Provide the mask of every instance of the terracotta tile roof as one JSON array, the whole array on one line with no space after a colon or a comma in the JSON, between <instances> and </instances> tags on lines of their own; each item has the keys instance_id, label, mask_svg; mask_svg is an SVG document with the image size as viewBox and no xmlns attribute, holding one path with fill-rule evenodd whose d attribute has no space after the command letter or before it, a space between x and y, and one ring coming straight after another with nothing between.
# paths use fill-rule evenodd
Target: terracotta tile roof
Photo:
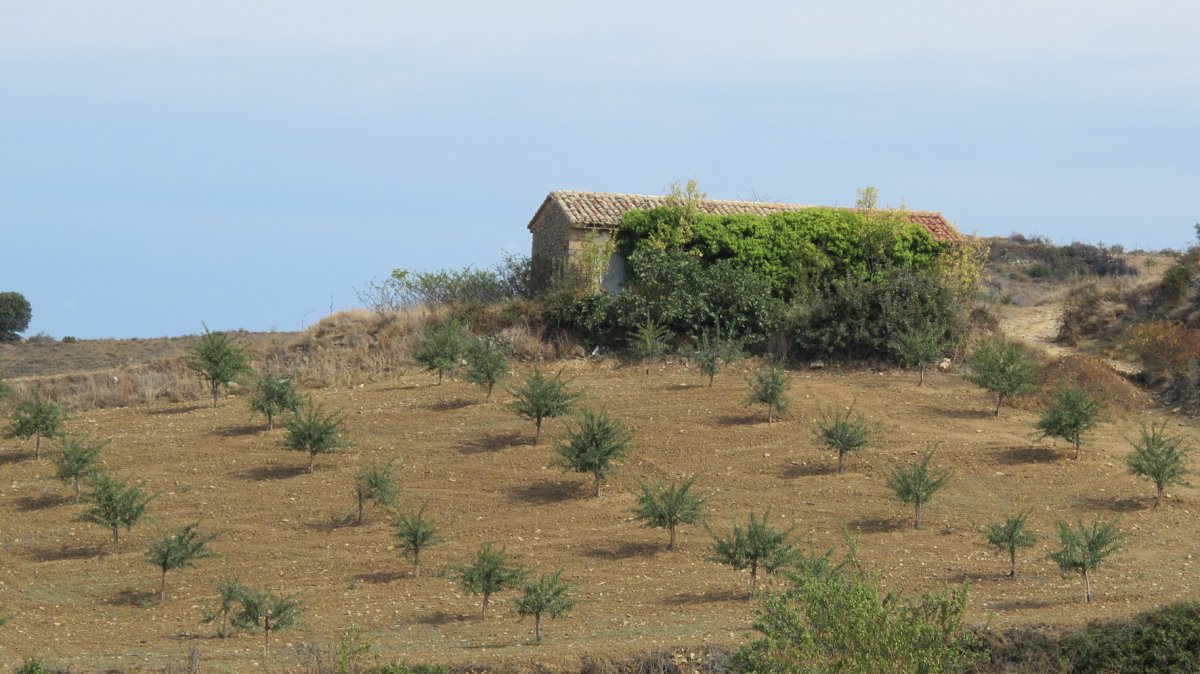
<instances>
[{"instance_id":1,"label":"terracotta tile roof","mask_svg":"<svg viewBox=\"0 0 1200 674\"><path fill-rule=\"evenodd\" d=\"M530 230L540 213L552 203L559 205L566 214L572 226L606 229L618 227L622 214L638 208L644 210L667 205L665 196L591 192L568 190L552 191L529 223ZM781 212L793 211L816 207L811 205L748 201L704 199L698 207L708 214L731 215L748 213L763 216ZM935 240L953 240L961 237L940 213L928 211L907 211L910 222L923 225Z\"/></svg>"}]
</instances>

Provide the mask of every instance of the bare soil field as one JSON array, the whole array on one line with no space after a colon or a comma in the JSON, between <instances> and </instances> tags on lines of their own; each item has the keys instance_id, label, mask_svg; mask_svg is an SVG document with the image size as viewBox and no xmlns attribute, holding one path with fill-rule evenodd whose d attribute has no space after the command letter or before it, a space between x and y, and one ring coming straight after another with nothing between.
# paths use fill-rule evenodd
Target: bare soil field
<instances>
[{"instance_id":1,"label":"bare soil field","mask_svg":"<svg viewBox=\"0 0 1200 674\"><path fill-rule=\"evenodd\" d=\"M553 468L550 439L562 433L563 420L548 420L541 445L532 446L533 426L508 411L506 392L487 404L478 388L413 371L386 383L313 392L319 403L346 411L350 449L318 458L316 474L305 473L306 456L280 449L282 433L251 419L244 399L226 397L218 409L189 404L97 410L72 417L68 428L112 439L104 453L105 469L122 479L143 480L157 494L146 521L123 536L120 552L111 551L108 531L76 520L82 509L52 476L50 461L34 462L31 443L3 442L0 458L0 615L14 616L0 631L0 666L11 667L28 655L77 670L161 668L195 646L207 671L236 671L261 667L261 635L242 634L219 640L198 618L224 575L283 593L299 592L306 610L298 627L273 637L272 662L277 669L301 667L313 648L329 648L349 624L360 626L386 660L558 667L577 666L582 656L613 657L709 644L736 646L751 638L754 604L744 599L747 576L706 560L711 542L703 527L682 527L679 552L665 552L666 532L640 528L632 516L639 481L701 474L697 485L711 500L709 524L716 532L769 507L772 521L820 547L840 546L844 530L860 532L860 559L881 573L885 588L911 592L970 582L970 620L1000 628L1032 622L1074 627L1089 620L1118 617L1196 595L1200 563L1200 491L1174 488L1162 509L1153 509L1153 485L1130 476L1123 461L1139 420L1159 419L1163 411L1151 408L1104 422L1075 462L1067 445L1034 441L1034 413L1008 407L995 419L986 393L952 375L936 374L919 388L914 373L799 369L791 373L793 409L781 422L766 424L764 411L743 406L749 362L718 376L713 389L682 363L664 364L645 377L642 368L582 359L565 363L565 375L587 394L586 404L616 416L636 429L635 450L597 498L590 497L590 478ZM562 568L580 603L568 617L545 624L546 642L534 645L531 621L521 622L502 594L485 622L479 619L479 602L436 571L469 556L484 542L505 547L538 573ZM353 505L353 472L365 463L397 459L404 505L424 504L446 542L425 554L420 579L396 552L387 515L369 506L363 527L340 524ZM1128 547L1096 573L1097 602L1086 606L1080 579L1063 577L1046 557L1056 546L1056 520L1118 516ZM169 575L167 601L157 601L158 571L144 560L146 545L164 532L190 522L223 534L213 545L221 556ZM847 473L835 474L836 456L817 449L812 433L821 411L852 404L882 429L879 443L848 459ZM890 468L933 449L935 464L953 471L952 483L923 510L923 529L911 529L912 511L894 500L884 483ZM1006 580L1007 560L984 545L981 527L1027 507L1039 543L1019 559L1019 579ZM1171 429L1198 440L1191 420L1171 416Z\"/></svg>"}]
</instances>

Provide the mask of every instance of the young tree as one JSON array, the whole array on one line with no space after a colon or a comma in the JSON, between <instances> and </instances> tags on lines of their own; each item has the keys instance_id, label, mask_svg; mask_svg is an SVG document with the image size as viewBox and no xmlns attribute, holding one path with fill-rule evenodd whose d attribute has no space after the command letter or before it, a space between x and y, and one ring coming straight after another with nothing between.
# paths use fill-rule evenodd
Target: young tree
<instances>
[{"instance_id":1,"label":"young tree","mask_svg":"<svg viewBox=\"0 0 1200 674\"><path fill-rule=\"evenodd\" d=\"M399 551L402 556L412 559L414 568L414 577L420 578L420 555L422 551L441 542L434 526L423 516L427 506L423 504L420 509L414 512L402 512L397 514L393 520L395 535L399 543Z\"/></svg>"},{"instance_id":2,"label":"young tree","mask_svg":"<svg viewBox=\"0 0 1200 674\"><path fill-rule=\"evenodd\" d=\"M632 446L633 431L619 421L610 419L604 411L598 414L586 409L579 419L578 427L567 426L565 440L555 440L554 447L557 457L554 464L562 467L566 470L592 474L594 479L594 496L599 497L602 481L625 456Z\"/></svg>"},{"instance_id":3,"label":"young tree","mask_svg":"<svg viewBox=\"0 0 1200 674\"><path fill-rule=\"evenodd\" d=\"M315 458L317 454L330 453L347 445L344 435L344 416L339 412L326 412L310 398L302 408L283 421L287 433L282 441L285 449L308 452L309 456L307 469L310 474L314 471Z\"/></svg>"},{"instance_id":4,"label":"young tree","mask_svg":"<svg viewBox=\"0 0 1200 674\"><path fill-rule=\"evenodd\" d=\"M52 439L56 437L66 418L65 412L55 403L42 397L39 389L35 389L33 396L19 401L11 415L9 427L4 437L27 440L31 437L35 437L35 459L40 460L40 442L42 438Z\"/></svg>"},{"instance_id":5,"label":"young tree","mask_svg":"<svg viewBox=\"0 0 1200 674\"><path fill-rule=\"evenodd\" d=\"M93 478L90 484L92 491L90 498L95 503L80 515L80 520L111 528L114 550L119 549L119 528L124 527L128 532L142 518L148 503L155 497L146 493L143 488L143 483L130 484L117 481L102 473Z\"/></svg>"},{"instance_id":6,"label":"young tree","mask_svg":"<svg viewBox=\"0 0 1200 674\"><path fill-rule=\"evenodd\" d=\"M1016 343L997 337L986 342L977 349L968 360L974 371L966 376L967 380L996 395L997 402L994 415L998 417L1003 400L1031 391L1034 387L1034 382L1041 366Z\"/></svg>"},{"instance_id":7,"label":"young tree","mask_svg":"<svg viewBox=\"0 0 1200 674\"><path fill-rule=\"evenodd\" d=\"M31 306L27 299L19 292L8 291L0 293L0 343L20 341L19 334L27 329L32 316Z\"/></svg>"},{"instance_id":8,"label":"young tree","mask_svg":"<svg viewBox=\"0 0 1200 674\"><path fill-rule=\"evenodd\" d=\"M985 532L985 536L988 543L996 547L999 552L1006 552L1010 559L1010 568L1009 577L1016 579L1016 555L1018 549L1032 547L1036 541L1034 535L1027 529L1026 521L1030 511L1026 510L1013 517L1007 518L1005 522L989 524Z\"/></svg>"},{"instance_id":9,"label":"young tree","mask_svg":"<svg viewBox=\"0 0 1200 674\"><path fill-rule=\"evenodd\" d=\"M1074 527L1062 521L1058 523L1058 533L1062 549L1050 554L1050 558L1058 565L1064 576L1070 573L1077 572L1082 575L1085 585L1085 602L1090 603L1093 599L1090 572L1096 569L1100 563L1121 549L1124 537L1116 528L1116 521L1104 521L1097 517L1090 526L1077 519Z\"/></svg>"},{"instance_id":10,"label":"young tree","mask_svg":"<svg viewBox=\"0 0 1200 674\"><path fill-rule=\"evenodd\" d=\"M552 574L540 576L537 580L526 582L523 587L523 594L515 600L517 612L522 618L533 615L535 623L535 639L538 643L542 642L541 622L543 614L548 614L553 620L562 617L574 607L575 601L569 594L570 586L561 580L561 569Z\"/></svg>"},{"instance_id":11,"label":"young tree","mask_svg":"<svg viewBox=\"0 0 1200 674\"><path fill-rule=\"evenodd\" d=\"M443 384L445 374L457 371L469 347L470 343L464 327L461 323L455 320L451 320L440 326L426 325L424 340L413 354L414 360L428 370L439 374L438 385Z\"/></svg>"},{"instance_id":12,"label":"young tree","mask_svg":"<svg viewBox=\"0 0 1200 674\"><path fill-rule=\"evenodd\" d=\"M795 544L789 539L793 530L777 531L768 525L769 510L759 519L751 511L745 530L735 523L729 533L722 537L714 534L713 554L709 560L732 567L736 571L749 569L750 574L748 598L752 597L756 588L757 574L760 568L769 574L789 564L795 556Z\"/></svg>"},{"instance_id":13,"label":"young tree","mask_svg":"<svg viewBox=\"0 0 1200 674\"><path fill-rule=\"evenodd\" d=\"M270 371L266 371L256 378L249 402L250 410L255 414L261 414L266 418L268 431L273 430L273 422L275 417L285 411L294 412L298 411L301 401L294 380L290 377L282 377Z\"/></svg>"},{"instance_id":14,"label":"young tree","mask_svg":"<svg viewBox=\"0 0 1200 674\"><path fill-rule=\"evenodd\" d=\"M1127 466L1133 474L1153 481L1156 489L1155 508L1160 507L1165 487L1172 484L1186 485L1184 478L1187 472L1187 458L1194 450L1183 445L1184 437L1167 433L1167 421L1163 420L1161 425L1152 423L1149 428L1143 423L1138 441L1130 441L1134 451L1126 457Z\"/></svg>"},{"instance_id":15,"label":"young tree","mask_svg":"<svg viewBox=\"0 0 1200 674\"><path fill-rule=\"evenodd\" d=\"M651 363L656 361L668 352L670 346L669 341L672 335L669 329L648 316L646 320L636 326L634 331L630 338L630 352L645 366L645 374L649 376Z\"/></svg>"},{"instance_id":16,"label":"young tree","mask_svg":"<svg viewBox=\"0 0 1200 674\"><path fill-rule=\"evenodd\" d=\"M380 506L389 507L397 503L399 491L394 478L393 468L394 460L384 464L373 463L358 470L354 475L354 479L357 502L357 514L356 525L363 524L364 502L369 500Z\"/></svg>"},{"instance_id":17,"label":"young tree","mask_svg":"<svg viewBox=\"0 0 1200 674\"><path fill-rule=\"evenodd\" d=\"M699 371L708 378L708 386L712 387L716 376L724 367L740 359L743 355L742 347L739 341L720 337L719 331L712 333L705 331L687 352L688 357L695 363Z\"/></svg>"},{"instance_id":18,"label":"young tree","mask_svg":"<svg viewBox=\"0 0 1200 674\"><path fill-rule=\"evenodd\" d=\"M536 366L533 373L526 378L522 384L508 391L515 399L510 408L524 419L535 421L535 435L534 444L538 443L543 419L554 418L567 414L582 397L583 393L567 390L568 382L561 378L561 370L552 378L546 378Z\"/></svg>"},{"instance_id":19,"label":"young tree","mask_svg":"<svg viewBox=\"0 0 1200 674\"><path fill-rule=\"evenodd\" d=\"M197 524L189 524L177 531L151 543L147 553L147 561L161 569L160 593L160 601L165 601L166 573L171 570L194 567L197 560L216 556L216 553L206 546L220 534L203 535L196 531Z\"/></svg>"},{"instance_id":20,"label":"young tree","mask_svg":"<svg viewBox=\"0 0 1200 674\"><path fill-rule=\"evenodd\" d=\"M244 586L235 578L227 577L218 582L217 588L218 600L218 606L214 609L206 605L201 617L201 623L206 624L217 623L216 637L224 638L230 634L238 605L245 590Z\"/></svg>"},{"instance_id":21,"label":"young tree","mask_svg":"<svg viewBox=\"0 0 1200 674\"><path fill-rule=\"evenodd\" d=\"M467 374L467 380L484 388L486 392L485 402L491 402L494 387L508 375L508 364L503 350L491 342L480 340L468 352L467 356L469 367Z\"/></svg>"},{"instance_id":22,"label":"young tree","mask_svg":"<svg viewBox=\"0 0 1200 674\"><path fill-rule=\"evenodd\" d=\"M638 497L638 506L635 515L642 523L643 527L666 528L669 532L668 552L676 550L676 531L679 524L694 524L703 520L706 510L706 497L690 492L698 476L693 476L681 482L672 481L669 485L640 483L641 492Z\"/></svg>"},{"instance_id":23,"label":"young tree","mask_svg":"<svg viewBox=\"0 0 1200 674\"><path fill-rule=\"evenodd\" d=\"M486 613L491 596L509 588L515 588L524 580L525 570L511 560L505 549L494 550L489 544L484 544L479 550L472 561L466 565L453 565L450 569L453 574L458 577L460 587L463 591L474 595L483 594L481 619L486 619Z\"/></svg>"},{"instance_id":24,"label":"young tree","mask_svg":"<svg viewBox=\"0 0 1200 674\"><path fill-rule=\"evenodd\" d=\"M890 347L906 366L917 368L919 373L919 386L923 385L923 378L926 367L937 359L945 350L944 334L934 324L927 324L910 328L898 334L890 343Z\"/></svg>"},{"instance_id":25,"label":"young tree","mask_svg":"<svg viewBox=\"0 0 1200 674\"><path fill-rule=\"evenodd\" d=\"M210 332L205 325L205 332L195 343L188 348L187 367L199 375L210 387L214 407L217 407L220 390L249 370L249 359L243 347L225 332Z\"/></svg>"},{"instance_id":26,"label":"young tree","mask_svg":"<svg viewBox=\"0 0 1200 674\"><path fill-rule=\"evenodd\" d=\"M51 459L55 466L55 477L66 485L73 488L75 502L80 503L80 483L93 477L99 473L99 456L101 450L107 442L93 439L90 435L72 434L63 434L58 439L56 445L58 452L52 455Z\"/></svg>"},{"instance_id":27,"label":"young tree","mask_svg":"<svg viewBox=\"0 0 1200 674\"><path fill-rule=\"evenodd\" d=\"M814 432L817 440L828 448L838 453L838 473L844 473L844 458L846 454L857 451L867 445L873 440L875 433L874 429L868 425L864 418L850 409L843 411L839 409L830 409L817 422L817 428Z\"/></svg>"},{"instance_id":28,"label":"young tree","mask_svg":"<svg viewBox=\"0 0 1200 674\"><path fill-rule=\"evenodd\" d=\"M262 629L264 634L264 659L270 659L270 633L294 626L298 621L302 609L297 595L280 596L268 591L242 587L238 600L239 606L231 621L236 628L249 630Z\"/></svg>"},{"instance_id":29,"label":"young tree","mask_svg":"<svg viewBox=\"0 0 1200 674\"><path fill-rule=\"evenodd\" d=\"M932 496L949 482L950 476L947 471L939 469L930 469L928 465L933 453L929 451L920 461L905 467L895 467L889 477L887 483L902 503L912 503L914 507L914 529L920 529L920 510L922 505L930 500Z\"/></svg>"},{"instance_id":30,"label":"young tree","mask_svg":"<svg viewBox=\"0 0 1200 674\"><path fill-rule=\"evenodd\" d=\"M753 378L747 380L751 390L750 394L746 400L746 404L763 404L767 406L768 412L768 423L773 422L775 415L784 413L788 409L789 401L786 392L790 385L790 380L785 370L776 361L772 360L754 372Z\"/></svg>"},{"instance_id":31,"label":"young tree","mask_svg":"<svg viewBox=\"0 0 1200 674\"><path fill-rule=\"evenodd\" d=\"M1060 438L1074 444L1076 461L1080 458L1080 448L1084 434L1098 425L1103 411L1101 402L1091 396L1087 390L1077 386L1065 385L1057 388L1054 392L1050 402L1036 425L1041 434L1040 438L1051 437Z\"/></svg>"}]
</instances>

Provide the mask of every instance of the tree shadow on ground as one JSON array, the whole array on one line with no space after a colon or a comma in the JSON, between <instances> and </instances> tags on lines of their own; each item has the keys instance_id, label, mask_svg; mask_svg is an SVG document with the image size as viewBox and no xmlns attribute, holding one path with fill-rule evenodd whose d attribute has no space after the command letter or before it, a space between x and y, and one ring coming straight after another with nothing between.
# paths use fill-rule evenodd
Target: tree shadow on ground
<instances>
[{"instance_id":1,"label":"tree shadow on ground","mask_svg":"<svg viewBox=\"0 0 1200 674\"><path fill-rule=\"evenodd\" d=\"M114 606L132 606L145 608L152 604L156 603L158 599L158 593L153 591L145 591L129 588L125 588L115 593L106 599L105 603Z\"/></svg>"},{"instance_id":2,"label":"tree shadow on ground","mask_svg":"<svg viewBox=\"0 0 1200 674\"><path fill-rule=\"evenodd\" d=\"M1031 610L1042 609L1057 605L1059 602L1051 600L1035 599L1018 599L1008 601L994 602L990 604L989 608L998 611Z\"/></svg>"},{"instance_id":3,"label":"tree shadow on ground","mask_svg":"<svg viewBox=\"0 0 1200 674\"><path fill-rule=\"evenodd\" d=\"M182 407L174 407L151 409L146 411L146 414L153 416L159 416L183 414L209 408L209 406L196 404L198 405L190 405Z\"/></svg>"},{"instance_id":4,"label":"tree shadow on ground","mask_svg":"<svg viewBox=\"0 0 1200 674\"><path fill-rule=\"evenodd\" d=\"M470 399L451 399L430 403L423 405L424 408L434 411L449 411L456 410L475 405L478 401Z\"/></svg>"},{"instance_id":5,"label":"tree shadow on ground","mask_svg":"<svg viewBox=\"0 0 1200 674\"><path fill-rule=\"evenodd\" d=\"M828 464L812 464L789 464L780 468L780 476L786 479L792 479L802 477L829 475L836 474L837 470L836 465Z\"/></svg>"},{"instance_id":6,"label":"tree shadow on ground","mask_svg":"<svg viewBox=\"0 0 1200 674\"><path fill-rule=\"evenodd\" d=\"M716 425L724 427L739 426L750 426L764 424L767 422L765 414L744 413L746 414L732 414L719 417L715 420Z\"/></svg>"},{"instance_id":7,"label":"tree shadow on ground","mask_svg":"<svg viewBox=\"0 0 1200 674\"><path fill-rule=\"evenodd\" d=\"M1145 501L1135 498L1124 498L1113 496L1081 496L1076 499L1076 503L1082 508L1090 510L1104 510L1119 513L1123 513L1152 508L1153 501Z\"/></svg>"},{"instance_id":8,"label":"tree shadow on ground","mask_svg":"<svg viewBox=\"0 0 1200 674\"><path fill-rule=\"evenodd\" d=\"M83 546L59 546L30 550L26 555L29 559L39 562L47 562L90 559L105 553L105 546L85 545Z\"/></svg>"},{"instance_id":9,"label":"tree shadow on ground","mask_svg":"<svg viewBox=\"0 0 1200 674\"><path fill-rule=\"evenodd\" d=\"M240 425L215 429L209 432L210 435L214 435L222 437L238 437L258 434L260 432L265 432L266 428L264 425L250 424Z\"/></svg>"},{"instance_id":10,"label":"tree shadow on ground","mask_svg":"<svg viewBox=\"0 0 1200 674\"><path fill-rule=\"evenodd\" d=\"M308 522L307 527L312 530L324 533L331 533L337 530L345 528L353 528L357 526L356 515L354 509L339 515L331 515L324 519Z\"/></svg>"},{"instance_id":11,"label":"tree shadow on ground","mask_svg":"<svg viewBox=\"0 0 1200 674\"><path fill-rule=\"evenodd\" d=\"M536 483L516 487L511 491L513 498L530 504L544 505L584 498L585 494L584 488L579 483L567 483L549 482L544 480Z\"/></svg>"},{"instance_id":12,"label":"tree shadow on ground","mask_svg":"<svg viewBox=\"0 0 1200 674\"><path fill-rule=\"evenodd\" d=\"M0 454L0 465L6 465L19 463L34 456L33 452L14 451Z\"/></svg>"},{"instance_id":13,"label":"tree shadow on ground","mask_svg":"<svg viewBox=\"0 0 1200 674\"><path fill-rule=\"evenodd\" d=\"M994 409L976 408L949 408L930 405L925 405L924 410L929 416L963 420L983 420L996 418L994 413Z\"/></svg>"},{"instance_id":14,"label":"tree shadow on ground","mask_svg":"<svg viewBox=\"0 0 1200 674\"><path fill-rule=\"evenodd\" d=\"M847 527L849 531L860 531L863 533L887 533L901 531L912 528L910 521L897 519L898 518L862 516L850 522Z\"/></svg>"},{"instance_id":15,"label":"tree shadow on ground","mask_svg":"<svg viewBox=\"0 0 1200 674\"><path fill-rule=\"evenodd\" d=\"M682 606L731 601L743 601L747 599L746 591L722 590L707 590L700 592L683 592L663 597L662 603L672 606Z\"/></svg>"},{"instance_id":16,"label":"tree shadow on ground","mask_svg":"<svg viewBox=\"0 0 1200 674\"><path fill-rule=\"evenodd\" d=\"M584 556L597 559L612 560L628 559L634 557L652 556L666 550L666 541L660 543L642 542L625 542L615 546L593 547L583 552Z\"/></svg>"},{"instance_id":17,"label":"tree shadow on ground","mask_svg":"<svg viewBox=\"0 0 1200 674\"><path fill-rule=\"evenodd\" d=\"M1046 463L1057 462L1060 458L1060 454L1052 449L1038 446L1010 448L998 453L998 460L1002 463L1008 465L1019 465L1035 463Z\"/></svg>"},{"instance_id":18,"label":"tree shadow on ground","mask_svg":"<svg viewBox=\"0 0 1200 674\"><path fill-rule=\"evenodd\" d=\"M387 570L367 573L355 574L354 579L360 582L372 584L386 584L411 576L411 572L403 571Z\"/></svg>"},{"instance_id":19,"label":"tree shadow on ground","mask_svg":"<svg viewBox=\"0 0 1200 674\"><path fill-rule=\"evenodd\" d=\"M251 468L241 472L240 475L247 479L255 481L264 481L288 479L296 477L307 473L307 468L303 465L270 465Z\"/></svg>"},{"instance_id":20,"label":"tree shadow on ground","mask_svg":"<svg viewBox=\"0 0 1200 674\"><path fill-rule=\"evenodd\" d=\"M488 435L460 446L459 451L464 454L475 454L496 452L507 448L529 444L532 438L529 434L514 431L496 435Z\"/></svg>"},{"instance_id":21,"label":"tree shadow on ground","mask_svg":"<svg viewBox=\"0 0 1200 674\"><path fill-rule=\"evenodd\" d=\"M30 512L63 505L73 501L73 497L66 497L56 494L48 494L39 496L24 496L16 499L14 503L17 509L23 512Z\"/></svg>"},{"instance_id":22,"label":"tree shadow on ground","mask_svg":"<svg viewBox=\"0 0 1200 674\"><path fill-rule=\"evenodd\" d=\"M477 614L452 614L443 610L439 610L428 614L424 614L416 616L415 621L424 625L439 626L455 623L466 622L479 618Z\"/></svg>"}]
</instances>

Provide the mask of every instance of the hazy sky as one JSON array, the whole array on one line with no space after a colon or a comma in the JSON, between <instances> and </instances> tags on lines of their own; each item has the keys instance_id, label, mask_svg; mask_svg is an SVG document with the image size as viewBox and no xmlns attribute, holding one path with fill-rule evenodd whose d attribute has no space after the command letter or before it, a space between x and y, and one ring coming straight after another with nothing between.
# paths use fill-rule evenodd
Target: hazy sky
<instances>
[{"instance_id":1,"label":"hazy sky","mask_svg":"<svg viewBox=\"0 0 1200 674\"><path fill-rule=\"evenodd\" d=\"M175 335L212 329L295 330L356 301L353 289L394 269L493 264L503 251L528 253L527 222L548 191L561 188L660 194L669 182L695 176L711 197L850 205L858 186L876 185L884 202L941 211L964 230L987 234L1026 233L1144 247L1183 246L1193 238L1200 167L1200 4L1193 1L1028 1L894 0L807 2L454 2L257 0L0 0L0 289L25 293L35 311L29 332L82 337Z\"/></svg>"}]
</instances>

